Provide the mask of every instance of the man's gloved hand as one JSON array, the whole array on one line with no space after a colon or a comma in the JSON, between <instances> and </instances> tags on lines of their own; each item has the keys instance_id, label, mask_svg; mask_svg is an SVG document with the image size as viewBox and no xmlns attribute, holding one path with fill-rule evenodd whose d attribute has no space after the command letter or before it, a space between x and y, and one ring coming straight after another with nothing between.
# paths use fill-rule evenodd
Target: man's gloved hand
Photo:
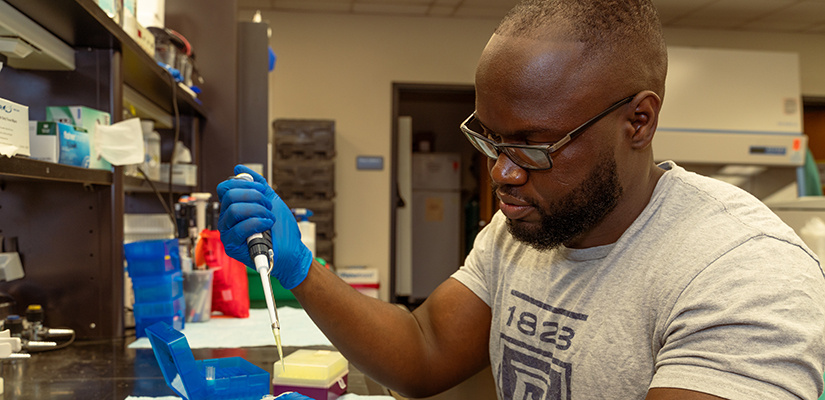
<instances>
[{"instance_id":1,"label":"man's gloved hand","mask_svg":"<svg viewBox=\"0 0 825 400\"><path fill-rule=\"evenodd\" d=\"M298 226L295 218L289 208L273 190L262 176L242 165L237 165L234 171L236 175L245 172L253 176L254 182L231 178L219 184L217 188L221 209L218 226L227 255L254 269L254 265L249 255L246 239L253 234L271 230L273 245L277 257L272 273L279 281L283 287L290 290L299 285L306 278L313 256L307 247L302 243Z\"/></svg>"}]
</instances>

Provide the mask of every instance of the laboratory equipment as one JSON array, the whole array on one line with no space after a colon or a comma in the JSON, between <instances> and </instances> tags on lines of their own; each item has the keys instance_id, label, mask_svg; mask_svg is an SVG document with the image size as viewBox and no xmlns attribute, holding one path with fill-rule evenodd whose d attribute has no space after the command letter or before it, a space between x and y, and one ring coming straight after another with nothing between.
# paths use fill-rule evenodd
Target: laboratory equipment
<instances>
[{"instance_id":1,"label":"laboratory equipment","mask_svg":"<svg viewBox=\"0 0 825 400\"><path fill-rule=\"evenodd\" d=\"M280 358L283 366L284 359L281 341L279 320L273 294L271 282L269 276L274 265L275 256L269 231L266 232L254 234L247 238L250 256L254 263L256 271L259 273L270 318L272 330ZM254 179L250 174L246 173L237 174L235 179L240 179L252 182Z\"/></svg>"},{"instance_id":2,"label":"laboratory equipment","mask_svg":"<svg viewBox=\"0 0 825 400\"><path fill-rule=\"evenodd\" d=\"M141 120L141 124L145 150L144 155L144 161L142 165L142 169L148 179L155 181L160 181L161 177L160 165L161 163L161 136L154 128L154 121L150 120Z\"/></svg>"},{"instance_id":3,"label":"laboratory equipment","mask_svg":"<svg viewBox=\"0 0 825 400\"><path fill-rule=\"evenodd\" d=\"M801 188L792 185L798 181L799 170L805 162L808 138L802 133L802 112L800 88L799 55L792 53L723 49L668 47L669 63L666 84L667 90L652 145L655 161L671 160L688 170L719 179L740 187L762 200L781 197L796 197Z\"/></svg>"},{"instance_id":4,"label":"laboratory equipment","mask_svg":"<svg viewBox=\"0 0 825 400\"><path fill-rule=\"evenodd\" d=\"M423 300L428 297L436 287L450 276L459 267L461 260L460 231L461 227L460 184L460 155L453 153L413 153L412 158L412 256L411 281L412 285L411 298Z\"/></svg>"},{"instance_id":5,"label":"laboratory equipment","mask_svg":"<svg viewBox=\"0 0 825 400\"><path fill-rule=\"evenodd\" d=\"M146 332L167 385L177 394L185 399L194 400L221 399L241 399L258 400L269 394L269 373L240 357L234 357L200 360L196 360L184 335L163 322L159 322L146 328Z\"/></svg>"},{"instance_id":6,"label":"laboratory equipment","mask_svg":"<svg viewBox=\"0 0 825 400\"><path fill-rule=\"evenodd\" d=\"M279 367L277 363L273 366L273 374L272 378L273 394L277 395L287 392L297 392L314 399L321 399L334 400L346 392L349 372L347 360L337 351L300 349L287 356L285 365L291 365L287 371Z\"/></svg>"},{"instance_id":7,"label":"laboratory equipment","mask_svg":"<svg viewBox=\"0 0 825 400\"><path fill-rule=\"evenodd\" d=\"M310 251L314 256L316 253L316 223L309 221L309 217L314 216L313 211L306 208L293 208L291 209L297 220L302 242Z\"/></svg>"},{"instance_id":8,"label":"laboratory equipment","mask_svg":"<svg viewBox=\"0 0 825 400\"><path fill-rule=\"evenodd\" d=\"M825 197L817 196L809 196L791 200L771 202L766 202L766 205L801 237L811 249L815 251L820 247L818 240L815 240L813 235L804 234L803 228L814 219L818 218L825 221Z\"/></svg>"},{"instance_id":9,"label":"laboratory equipment","mask_svg":"<svg viewBox=\"0 0 825 400\"><path fill-rule=\"evenodd\" d=\"M74 342L75 332L71 329L59 329L49 328L44 325L44 312L42 306L38 304L32 304L27 307L25 317L14 314L8 315L2 322L4 331L0 333L0 348L5 343L11 344L11 352L25 351L31 353L64 348Z\"/></svg>"}]
</instances>

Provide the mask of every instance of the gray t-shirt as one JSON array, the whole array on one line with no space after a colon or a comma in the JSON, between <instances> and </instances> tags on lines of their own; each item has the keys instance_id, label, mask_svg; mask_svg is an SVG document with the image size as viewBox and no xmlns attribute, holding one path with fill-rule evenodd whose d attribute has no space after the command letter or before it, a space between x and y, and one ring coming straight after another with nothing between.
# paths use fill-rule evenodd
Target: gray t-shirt
<instances>
[{"instance_id":1,"label":"gray t-shirt","mask_svg":"<svg viewBox=\"0 0 825 400\"><path fill-rule=\"evenodd\" d=\"M507 230L505 218L499 211L478 236L464 266L453 275L491 307L490 356L499 399L569 400L574 399L643 399L650 387L670 387L690 389L730 399L816 399L823 390L823 369L825 362L825 277L817 259L796 234L755 197L731 185L689 172L671 162L659 165L667 171L661 178L647 207L615 244L585 249L560 248L542 252L514 240Z\"/></svg>"}]
</instances>

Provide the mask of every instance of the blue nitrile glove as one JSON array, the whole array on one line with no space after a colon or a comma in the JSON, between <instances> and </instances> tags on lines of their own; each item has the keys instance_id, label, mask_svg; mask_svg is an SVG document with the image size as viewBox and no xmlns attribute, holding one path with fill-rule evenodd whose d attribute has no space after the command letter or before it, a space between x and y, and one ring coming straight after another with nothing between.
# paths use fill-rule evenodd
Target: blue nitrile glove
<instances>
[{"instance_id":1,"label":"blue nitrile glove","mask_svg":"<svg viewBox=\"0 0 825 400\"><path fill-rule=\"evenodd\" d=\"M314 400L311 398L296 392L286 392L274 398L276 400Z\"/></svg>"},{"instance_id":2,"label":"blue nitrile glove","mask_svg":"<svg viewBox=\"0 0 825 400\"><path fill-rule=\"evenodd\" d=\"M231 178L219 184L217 188L221 209L218 225L227 255L254 269L254 265L249 255L246 239L253 234L271 229L273 245L276 249L277 258L271 274L277 278L283 287L290 290L299 285L306 278L313 256L307 247L302 243L298 226L295 218L289 208L273 190L262 176L242 165L237 165L234 171L236 175L245 172L253 176L254 182Z\"/></svg>"}]
</instances>

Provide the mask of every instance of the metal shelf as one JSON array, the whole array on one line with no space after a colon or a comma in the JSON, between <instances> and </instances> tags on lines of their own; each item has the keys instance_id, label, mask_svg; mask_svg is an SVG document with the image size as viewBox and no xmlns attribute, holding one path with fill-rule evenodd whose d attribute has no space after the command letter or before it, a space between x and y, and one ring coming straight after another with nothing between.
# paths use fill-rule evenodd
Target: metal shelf
<instances>
[{"instance_id":1,"label":"metal shelf","mask_svg":"<svg viewBox=\"0 0 825 400\"><path fill-rule=\"evenodd\" d=\"M16 156L11 158L5 157L0 157L0 180L5 179L31 179L62 182L73 182L91 185L112 185L113 181L113 174L109 171L83 168L30 159Z\"/></svg>"},{"instance_id":2,"label":"metal shelf","mask_svg":"<svg viewBox=\"0 0 825 400\"><path fill-rule=\"evenodd\" d=\"M148 182L144 179L131 176L124 176L124 191L132 193L152 193L154 191ZM171 189L171 193L189 193L197 190L194 186L172 184ZM162 194L168 194L170 191L170 187L168 182L153 181L155 188Z\"/></svg>"}]
</instances>

